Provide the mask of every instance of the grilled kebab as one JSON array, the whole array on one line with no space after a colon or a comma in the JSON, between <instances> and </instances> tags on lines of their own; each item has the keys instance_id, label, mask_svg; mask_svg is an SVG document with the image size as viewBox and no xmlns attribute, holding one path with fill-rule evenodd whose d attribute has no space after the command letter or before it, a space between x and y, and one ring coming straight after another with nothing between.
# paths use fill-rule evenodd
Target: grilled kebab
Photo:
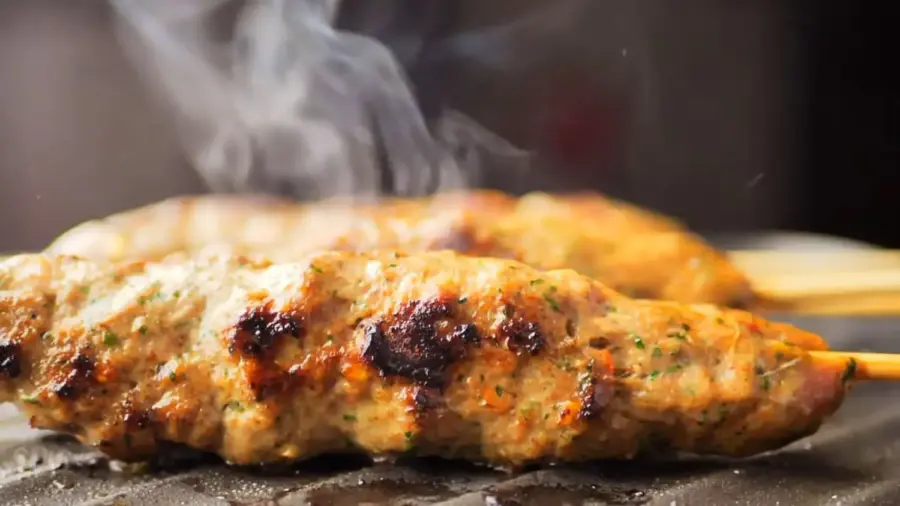
<instances>
[{"instance_id":1,"label":"grilled kebab","mask_svg":"<svg viewBox=\"0 0 900 506\"><path fill-rule=\"evenodd\" d=\"M441 194L427 199L388 199L370 204L337 199L306 205L273 199L249 199L232 196L181 197L81 225L60 236L46 251L108 260L157 258L178 251L189 251L213 244L227 244L235 253L262 253L277 261L291 261L315 250L340 250L399 249L411 252L449 249L472 255L515 259L541 269L570 268L599 280L618 291L635 297L719 304L747 309L755 299L748 279L721 254L676 222L637 207L593 194L561 196L533 193L517 199L499 192L479 191Z\"/></svg>"},{"instance_id":2,"label":"grilled kebab","mask_svg":"<svg viewBox=\"0 0 900 506\"><path fill-rule=\"evenodd\" d=\"M540 271L514 260L481 258L445 251L410 254L385 252L319 252L289 263L204 252L176 255L159 262L133 261L115 263L41 254L15 256L0 264L0 401L15 401L30 417L32 426L69 433L119 459L135 460L154 455L162 442L182 443L240 464L272 463L343 451L382 455L404 453L468 459L498 465L631 457L652 448L740 457L774 449L813 432L841 403L849 376L842 366L815 362L807 351L827 349L821 338L785 324L767 322L747 312L710 306L631 299L571 270Z\"/></svg>"}]
</instances>

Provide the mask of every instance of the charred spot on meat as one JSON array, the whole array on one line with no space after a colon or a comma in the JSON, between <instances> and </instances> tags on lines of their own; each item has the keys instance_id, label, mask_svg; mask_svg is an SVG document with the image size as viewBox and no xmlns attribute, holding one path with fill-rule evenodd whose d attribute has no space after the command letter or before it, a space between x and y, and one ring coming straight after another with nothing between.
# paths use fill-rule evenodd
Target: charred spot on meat
<instances>
[{"instance_id":1,"label":"charred spot on meat","mask_svg":"<svg viewBox=\"0 0 900 506\"><path fill-rule=\"evenodd\" d=\"M538 355L545 345L545 338L539 326L536 322L527 321L518 316L514 316L504 320L499 326L497 334L498 341L504 345L510 350L518 354L527 353L531 355Z\"/></svg>"},{"instance_id":2,"label":"charred spot on meat","mask_svg":"<svg viewBox=\"0 0 900 506\"><path fill-rule=\"evenodd\" d=\"M611 344L611 342L608 338L604 337L594 337L589 340L589 346L594 349L601 350L608 348Z\"/></svg>"},{"instance_id":3,"label":"charred spot on meat","mask_svg":"<svg viewBox=\"0 0 900 506\"><path fill-rule=\"evenodd\" d=\"M73 358L69 364L71 368L62 381L55 382L52 387L53 392L61 399L70 400L76 399L86 389L92 384L95 378L95 373L96 365L94 360L89 354L87 350L80 350Z\"/></svg>"},{"instance_id":4,"label":"charred spot on meat","mask_svg":"<svg viewBox=\"0 0 900 506\"><path fill-rule=\"evenodd\" d=\"M446 373L450 366L465 355L465 346L480 342L476 327L470 324L458 324L447 332L445 328L451 327L452 307L449 303L439 300L416 300L404 304L392 315L389 323L381 320L363 322L364 337L360 352L364 361L384 375L402 377L427 387L442 388L446 382ZM439 326L442 321L446 325Z\"/></svg>"},{"instance_id":5,"label":"charred spot on meat","mask_svg":"<svg viewBox=\"0 0 900 506\"><path fill-rule=\"evenodd\" d=\"M145 410L138 409L130 404L125 405L125 412L123 416L123 421L127 430L141 430L147 428L151 422L150 414Z\"/></svg>"},{"instance_id":6,"label":"charred spot on meat","mask_svg":"<svg viewBox=\"0 0 900 506\"><path fill-rule=\"evenodd\" d=\"M6 340L0 341L0 378L14 379L21 375L22 370L21 361L21 346L17 343Z\"/></svg>"},{"instance_id":7,"label":"charred spot on meat","mask_svg":"<svg viewBox=\"0 0 900 506\"><path fill-rule=\"evenodd\" d=\"M296 338L300 338L303 327L300 320L292 315L272 310L271 303L267 305L250 309L241 315L230 336L229 353L257 359L267 356L274 347L279 337L287 335Z\"/></svg>"},{"instance_id":8,"label":"charred spot on meat","mask_svg":"<svg viewBox=\"0 0 900 506\"><path fill-rule=\"evenodd\" d=\"M590 420L596 417L610 401L614 395L614 391L611 385L605 381L600 381L592 375L588 375L582 382L580 394L581 408L578 414L581 419Z\"/></svg>"}]
</instances>

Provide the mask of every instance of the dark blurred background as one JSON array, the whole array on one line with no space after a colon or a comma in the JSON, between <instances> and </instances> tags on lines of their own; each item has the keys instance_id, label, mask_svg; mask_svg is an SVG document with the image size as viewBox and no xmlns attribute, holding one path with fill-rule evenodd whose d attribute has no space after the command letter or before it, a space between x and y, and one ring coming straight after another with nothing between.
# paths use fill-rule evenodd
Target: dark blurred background
<instances>
[{"instance_id":1,"label":"dark blurred background","mask_svg":"<svg viewBox=\"0 0 900 506\"><path fill-rule=\"evenodd\" d=\"M539 188L557 190L596 188L679 217L700 231L802 230L850 237L900 247L900 229L892 224L900 208L900 92L890 41L898 38L886 8L872 2L698 0L677 5L665 0L540 1L536 0L344 0L339 17L342 27L379 37L394 50L410 74L424 112L431 119L447 107L459 109L515 144L538 151L541 177L527 180L491 173L481 184L518 192ZM36 249L74 223L179 194L204 190L200 180L184 159L167 113L152 100L113 34L111 9L99 0L0 0L0 251Z\"/></svg>"}]
</instances>

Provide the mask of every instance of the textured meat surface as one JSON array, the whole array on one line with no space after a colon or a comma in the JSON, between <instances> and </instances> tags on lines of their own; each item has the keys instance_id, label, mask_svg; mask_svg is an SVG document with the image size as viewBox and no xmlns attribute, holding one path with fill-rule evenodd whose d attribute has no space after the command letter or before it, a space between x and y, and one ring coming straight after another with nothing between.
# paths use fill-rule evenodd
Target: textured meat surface
<instances>
[{"instance_id":1,"label":"textured meat surface","mask_svg":"<svg viewBox=\"0 0 900 506\"><path fill-rule=\"evenodd\" d=\"M110 260L158 258L177 251L189 251L211 245L224 245L239 253L263 253L277 261L291 261L315 250L343 250L400 249L411 252L448 249L467 254L515 259L544 270L569 268L596 279L617 290L636 297L719 304L744 308L753 305L753 293L747 279L720 253L678 223L637 207L590 193L562 196L534 193L517 199L495 191L442 194L428 199L396 199L367 204L336 200L304 205L277 201L217 196L177 198L76 227L59 237L46 251Z\"/></svg>"},{"instance_id":2,"label":"textured meat surface","mask_svg":"<svg viewBox=\"0 0 900 506\"><path fill-rule=\"evenodd\" d=\"M498 464L632 457L652 448L740 456L776 448L812 432L836 409L844 394L844 371L816 365L805 351L826 348L821 338L787 325L766 322L745 312L706 306L632 300L570 270L542 272L517 262L436 252L414 254L327 252L286 264L214 254L115 264L48 255L19 255L0 264L0 400L14 401L29 414L33 426L66 432L118 458L140 459L155 453L161 441L176 442L217 453L235 464L293 460L327 452L362 451L373 455L412 454L462 458Z\"/></svg>"}]
</instances>

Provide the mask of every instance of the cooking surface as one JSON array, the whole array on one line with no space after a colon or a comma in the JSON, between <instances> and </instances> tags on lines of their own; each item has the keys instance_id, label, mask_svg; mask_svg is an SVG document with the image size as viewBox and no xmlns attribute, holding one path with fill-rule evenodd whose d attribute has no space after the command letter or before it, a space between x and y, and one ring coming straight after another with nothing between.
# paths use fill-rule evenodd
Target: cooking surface
<instances>
[{"instance_id":1,"label":"cooking surface","mask_svg":"<svg viewBox=\"0 0 900 506\"><path fill-rule=\"evenodd\" d=\"M529 471L511 475L460 464L432 461L402 461L394 465L326 459L278 470L231 469L213 460L187 456L164 463L163 471L117 470L99 454L52 434L25 431L8 405L0 406L0 504L20 505L140 505L144 504L175 505L345 505L368 504L539 505L590 504L667 506L682 505L900 505L900 383L871 383L858 386L841 409L815 436L798 442L779 452L740 462L702 461L656 463L627 462ZM826 336L835 349L900 352L900 318L794 318L774 316ZM833 249L837 244L831 238L783 235L753 238L752 242L778 249ZM720 238L714 242L723 247L749 247L746 241Z\"/></svg>"}]
</instances>

